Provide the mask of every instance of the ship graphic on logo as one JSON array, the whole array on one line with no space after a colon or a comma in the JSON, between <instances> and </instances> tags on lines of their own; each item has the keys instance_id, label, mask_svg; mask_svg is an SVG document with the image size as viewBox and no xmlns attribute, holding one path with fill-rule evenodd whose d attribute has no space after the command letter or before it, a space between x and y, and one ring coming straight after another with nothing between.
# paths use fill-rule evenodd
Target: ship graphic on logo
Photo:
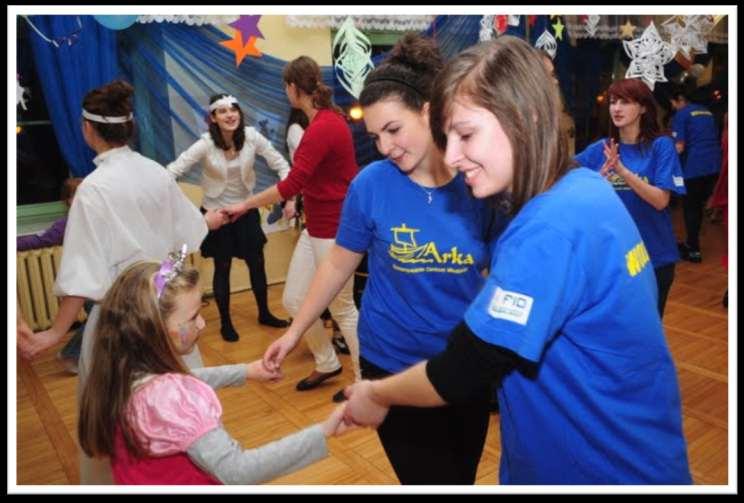
<instances>
[{"instance_id":1,"label":"ship graphic on logo","mask_svg":"<svg viewBox=\"0 0 744 503\"><path fill-rule=\"evenodd\" d=\"M408 228L404 222L401 226L390 228L393 233L393 238L394 242L389 246L389 255L398 261L405 263L412 263L430 261L425 257L429 243L421 245L417 244L414 234L420 230Z\"/></svg>"}]
</instances>

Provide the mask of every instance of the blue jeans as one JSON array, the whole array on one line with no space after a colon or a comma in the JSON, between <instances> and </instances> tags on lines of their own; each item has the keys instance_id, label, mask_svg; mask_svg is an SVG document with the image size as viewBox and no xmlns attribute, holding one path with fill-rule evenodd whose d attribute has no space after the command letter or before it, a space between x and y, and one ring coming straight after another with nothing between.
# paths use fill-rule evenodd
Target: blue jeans
<instances>
[{"instance_id":1,"label":"blue jeans","mask_svg":"<svg viewBox=\"0 0 744 503\"><path fill-rule=\"evenodd\" d=\"M83 333L85 328L85 323L83 323L75 332L72 337L60 352L61 357L68 359L78 360L80 355L81 350ZM89 314L93 306L93 302L89 300L85 300L84 309L87 315Z\"/></svg>"}]
</instances>

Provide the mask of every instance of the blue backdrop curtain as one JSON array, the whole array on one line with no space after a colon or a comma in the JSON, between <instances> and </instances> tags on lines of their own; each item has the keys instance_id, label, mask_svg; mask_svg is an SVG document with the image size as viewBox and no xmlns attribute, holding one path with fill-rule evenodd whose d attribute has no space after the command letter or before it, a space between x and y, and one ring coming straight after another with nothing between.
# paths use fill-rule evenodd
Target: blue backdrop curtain
<instances>
[{"instance_id":1,"label":"blue backdrop curtain","mask_svg":"<svg viewBox=\"0 0 744 503\"><path fill-rule=\"evenodd\" d=\"M271 142L278 151L288 157L286 146L285 131L290 109L281 73L287 61L264 54L259 58L247 57L236 67L234 53L219 43L229 39L225 33L211 25L195 26L173 23L148 23L135 25L120 32L120 59L123 70L135 85L135 113L137 117L141 152L164 165L172 161L207 131L208 104L210 96L222 92L230 93L237 98L245 117L246 125L254 127ZM278 178L268 167L262 157L257 156L255 166L257 179L256 190L261 190L277 182ZM332 67L322 67L322 78L329 87L333 85ZM199 184L202 170L193 169L183 180Z\"/></svg>"},{"instance_id":2,"label":"blue backdrop curtain","mask_svg":"<svg viewBox=\"0 0 744 503\"><path fill-rule=\"evenodd\" d=\"M115 32L100 25L92 16L36 15L29 17L34 26L49 39L57 41L58 47L43 38L31 29L30 38L36 69L43 91L50 119L62 154L74 176L83 177L95 168L91 161L96 154L85 144L81 130L81 111L82 99L87 92L114 79L118 74Z\"/></svg>"},{"instance_id":3,"label":"blue backdrop curtain","mask_svg":"<svg viewBox=\"0 0 744 503\"><path fill-rule=\"evenodd\" d=\"M281 75L287 61L264 54L259 58L246 57L237 68L233 53L219 43L229 38L223 31L209 25L199 26L171 23L139 23L120 31L119 58L122 69L135 87L135 108L141 153L165 165L173 160L207 130L207 107L210 96L221 91L231 93L239 100L247 125L255 127L282 153L287 155L285 129L290 109ZM480 16L439 16L424 33L436 39L446 57L450 57L465 47L477 42ZM354 138L358 163L361 167L380 157L365 131L363 122L350 122ZM322 80L334 89L334 101L346 111L356 100L338 83L331 66L322 66ZM261 158L256 159L257 191L276 183L277 178ZM184 179L198 184L202 170L194 169ZM379 54L373 60L377 65L387 54Z\"/></svg>"}]
</instances>

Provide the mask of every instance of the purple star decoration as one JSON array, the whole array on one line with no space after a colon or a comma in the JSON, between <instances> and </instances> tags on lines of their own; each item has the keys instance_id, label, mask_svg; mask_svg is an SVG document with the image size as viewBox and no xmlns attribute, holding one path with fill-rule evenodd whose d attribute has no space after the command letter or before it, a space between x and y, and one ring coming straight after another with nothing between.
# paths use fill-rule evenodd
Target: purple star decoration
<instances>
[{"instance_id":1,"label":"purple star decoration","mask_svg":"<svg viewBox=\"0 0 744 503\"><path fill-rule=\"evenodd\" d=\"M238 20L231 23L229 25L240 31L242 34L244 41L248 41L250 36L255 36L264 39L264 37L258 28L257 24L262 16L260 15L248 15L246 16L240 16Z\"/></svg>"}]
</instances>

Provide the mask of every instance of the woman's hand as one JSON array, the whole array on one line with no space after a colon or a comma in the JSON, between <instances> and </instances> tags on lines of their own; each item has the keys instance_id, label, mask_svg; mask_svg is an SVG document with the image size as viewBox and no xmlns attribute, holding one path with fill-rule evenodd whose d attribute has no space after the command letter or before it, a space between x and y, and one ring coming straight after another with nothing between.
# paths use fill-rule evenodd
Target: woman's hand
<instances>
[{"instance_id":1,"label":"woman's hand","mask_svg":"<svg viewBox=\"0 0 744 503\"><path fill-rule=\"evenodd\" d=\"M262 360L264 368L268 371L278 371L283 361L289 352L291 352L297 344L299 339L290 332L286 332L284 335L272 343L266 350Z\"/></svg>"},{"instance_id":2,"label":"woman's hand","mask_svg":"<svg viewBox=\"0 0 744 503\"><path fill-rule=\"evenodd\" d=\"M239 218L252 208L247 201L242 201L244 202L232 204L222 208L221 211L226 215L229 220L229 222L233 223Z\"/></svg>"}]
</instances>

